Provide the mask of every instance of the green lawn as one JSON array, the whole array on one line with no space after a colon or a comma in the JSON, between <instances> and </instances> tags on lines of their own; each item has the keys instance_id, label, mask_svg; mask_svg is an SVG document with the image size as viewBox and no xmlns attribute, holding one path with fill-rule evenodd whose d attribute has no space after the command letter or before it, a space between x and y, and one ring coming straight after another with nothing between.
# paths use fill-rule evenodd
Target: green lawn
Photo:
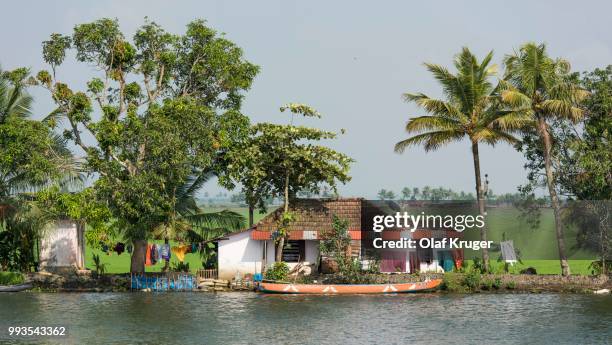
<instances>
[{"instance_id":1,"label":"green lawn","mask_svg":"<svg viewBox=\"0 0 612 345\"><path fill-rule=\"evenodd\" d=\"M100 255L101 260L103 264L106 264L106 273L127 273L130 269L130 255L126 252L119 255L113 252L109 255L100 250L91 248L88 246L85 251L86 259L86 268L94 270L93 257L94 254ZM202 262L198 253L193 254L185 254L185 263L188 263L191 271L194 272L201 268L202 268ZM237 212L244 216L246 221L248 222L248 208L204 208L204 212L214 212L226 209ZM148 266L144 269L148 272L160 272L164 265L163 261L153 266ZM256 223L267 214L255 212L254 219ZM172 255L170 263L171 266L179 261ZM153 243L163 243L163 241L150 241ZM177 242L170 242L171 246L177 245Z\"/></svg>"},{"instance_id":2,"label":"green lawn","mask_svg":"<svg viewBox=\"0 0 612 345\"><path fill-rule=\"evenodd\" d=\"M560 261L558 260L523 260L523 264L517 263L509 268L509 273L513 274L517 274L522 270L528 267L535 267L537 274L561 274ZM569 260L570 269L572 274L583 275L592 275L589 266L593 260ZM492 273L499 274L504 273L504 263L495 261L491 263Z\"/></svg>"}]
</instances>

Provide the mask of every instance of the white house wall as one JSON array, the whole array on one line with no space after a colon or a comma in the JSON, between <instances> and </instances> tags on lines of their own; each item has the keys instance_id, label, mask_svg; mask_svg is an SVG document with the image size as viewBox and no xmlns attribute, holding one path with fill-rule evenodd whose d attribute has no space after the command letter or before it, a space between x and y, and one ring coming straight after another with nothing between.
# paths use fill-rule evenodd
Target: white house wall
<instances>
[{"instance_id":1,"label":"white house wall","mask_svg":"<svg viewBox=\"0 0 612 345\"><path fill-rule=\"evenodd\" d=\"M251 240L251 231L244 232L230 235L228 239L219 241L218 250L218 264L219 278L230 280L235 277L237 273L242 276L248 273L251 274L261 272L261 267L263 252L263 241Z\"/></svg>"}]
</instances>

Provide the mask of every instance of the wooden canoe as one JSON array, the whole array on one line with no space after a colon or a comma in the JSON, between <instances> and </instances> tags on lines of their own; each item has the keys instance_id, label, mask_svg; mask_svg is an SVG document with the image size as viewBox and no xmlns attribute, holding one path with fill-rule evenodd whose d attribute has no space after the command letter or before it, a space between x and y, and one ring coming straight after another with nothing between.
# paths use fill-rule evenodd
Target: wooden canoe
<instances>
[{"instance_id":1,"label":"wooden canoe","mask_svg":"<svg viewBox=\"0 0 612 345\"><path fill-rule=\"evenodd\" d=\"M32 284L27 283L25 284L13 285L3 286L5 285L0 285L0 292L18 292L26 290L31 289L33 288Z\"/></svg>"},{"instance_id":2,"label":"wooden canoe","mask_svg":"<svg viewBox=\"0 0 612 345\"><path fill-rule=\"evenodd\" d=\"M334 285L320 284L301 284L279 283L273 283L263 282L259 284L258 291L265 293L298 294L376 294L405 293L432 290L438 287L442 281L441 279L434 279L432 280L423 282L407 283L385 284L349 284L345 285L341 284Z\"/></svg>"}]
</instances>

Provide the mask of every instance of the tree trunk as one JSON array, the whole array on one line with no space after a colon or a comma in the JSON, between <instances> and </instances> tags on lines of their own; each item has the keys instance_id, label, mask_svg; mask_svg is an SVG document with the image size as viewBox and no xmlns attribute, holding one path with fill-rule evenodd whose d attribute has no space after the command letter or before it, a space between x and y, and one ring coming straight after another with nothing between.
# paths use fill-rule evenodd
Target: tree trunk
<instances>
[{"instance_id":1,"label":"tree trunk","mask_svg":"<svg viewBox=\"0 0 612 345\"><path fill-rule=\"evenodd\" d=\"M472 149L474 165L475 173L475 178L477 201L479 214L484 218L485 216L485 207L484 192L482 184L480 167L479 154L478 142L472 140ZM490 272L489 261L489 255L488 248L484 247L486 248L482 248L482 255L484 267L486 272ZM480 230L480 237L481 241L487 241L487 227L486 221L484 225Z\"/></svg>"},{"instance_id":2,"label":"tree trunk","mask_svg":"<svg viewBox=\"0 0 612 345\"><path fill-rule=\"evenodd\" d=\"M251 228L254 224L254 207L251 205L249 205L248 218L249 224L249 228Z\"/></svg>"},{"instance_id":3,"label":"tree trunk","mask_svg":"<svg viewBox=\"0 0 612 345\"><path fill-rule=\"evenodd\" d=\"M132 255L131 260L131 264L130 273L144 273L145 269L145 259L147 247L147 240L133 240L133 246L134 246Z\"/></svg>"},{"instance_id":4,"label":"tree trunk","mask_svg":"<svg viewBox=\"0 0 612 345\"><path fill-rule=\"evenodd\" d=\"M287 173L285 181L284 196L284 210L283 215L287 213L289 209L289 177L288 173ZM285 239L285 235L283 235L279 240L277 245L276 254L276 262L281 262ZM285 224L282 225L285 226Z\"/></svg>"},{"instance_id":5,"label":"tree trunk","mask_svg":"<svg viewBox=\"0 0 612 345\"><path fill-rule=\"evenodd\" d=\"M554 215L556 236L557 238L559 255L562 273L563 276L570 276L570 269L566 255L565 248L565 244L561 220L560 207L558 198L554 184L554 178L552 169L551 154L552 143L550 135L548 131L547 125L544 118L539 117L538 122L539 132L544 144L544 158L547 183L553 209Z\"/></svg>"}]
</instances>

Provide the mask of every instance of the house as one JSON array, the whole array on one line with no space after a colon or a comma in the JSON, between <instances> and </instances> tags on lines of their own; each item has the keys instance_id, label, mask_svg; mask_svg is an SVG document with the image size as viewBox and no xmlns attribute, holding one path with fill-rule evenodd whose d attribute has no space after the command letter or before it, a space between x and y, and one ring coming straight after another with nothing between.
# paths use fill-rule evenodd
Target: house
<instances>
[{"instance_id":1,"label":"house","mask_svg":"<svg viewBox=\"0 0 612 345\"><path fill-rule=\"evenodd\" d=\"M44 271L59 272L85 269L85 256L84 225L72 220L65 219L56 221L45 230L41 239L40 252L39 268Z\"/></svg>"},{"instance_id":2,"label":"house","mask_svg":"<svg viewBox=\"0 0 612 345\"><path fill-rule=\"evenodd\" d=\"M350 250L353 256L360 259L364 267L379 260L380 272L395 272L436 271L452 269L448 265L449 260L455 262L462 254L433 249L393 250L373 250L369 245L369 239L376 235L371 228L372 215L392 211L399 205L392 205L389 201L384 204L359 198L340 198L336 199L298 199L292 202L291 210L297 219L291 223L288 230L289 235L284 247L282 260L292 268L301 263L305 275L318 270L319 256L319 242L325 233L331 230L333 215L348 220L348 231L351 238ZM218 274L220 279L231 279L239 275L260 273L275 262L276 247L274 239L283 209L278 208L261 220L251 228L229 234L218 240ZM437 237L458 236L443 229L412 232L390 230L379 233L386 238L406 238L422 236Z\"/></svg>"}]
</instances>

